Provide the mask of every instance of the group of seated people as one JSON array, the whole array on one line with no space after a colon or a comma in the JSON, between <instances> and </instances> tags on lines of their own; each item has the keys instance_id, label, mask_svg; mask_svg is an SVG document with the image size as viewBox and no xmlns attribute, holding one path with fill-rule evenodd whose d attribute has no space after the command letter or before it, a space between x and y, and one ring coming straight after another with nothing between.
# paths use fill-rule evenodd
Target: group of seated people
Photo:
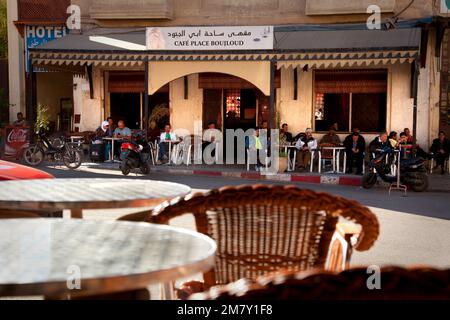
<instances>
[{"instance_id":1,"label":"group of seated people","mask_svg":"<svg viewBox=\"0 0 450 320\"><path fill-rule=\"evenodd\" d=\"M369 149L371 153L375 153L379 149L389 148L400 150L400 157L403 159L409 158L415 156L429 160L436 159L436 164L435 169L441 167L441 174L445 174L445 165L447 160L448 162L450 155L450 140L446 136L445 131L440 131L438 138L434 139L429 153L423 150L417 143L413 151L414 143L414 138L411 134L411 131L406 127L403 132L401 132L399 136L398 133L394 131L388 135L386 131L382 133L370 144Z\"/></svg>"},{"instance_id":2,"label":"group of seated people","mask_svg":"<svg viewBox=\"0 0 450 320\"><path fill-rule=\"evenodd\" d=\"M162 164L168 161L169 156L170 143L179 142L180 140L176 133L172 131L172 127L170 124L166 124L162 133L160 132L156 125L156 122L152 122L150 125L149 136L149 140L153 141L159 145L158 158L157 164ZM207 129L206 129L202 138L202 149L203 151L206 147L215 142L216 138L215 133L216 129L216 125L214 122L210 122Z\"/></svg>"},{"instance_id":3,"label":"group of seated people","mask_svg":"<svg viewBox=\"0 0 450 320\"><path fill-rule=\"evenodd\" d=\"M344 147L347 156L346 171L347 174L352 174L355 167L356 169L356 174L360 176L363 172L364 161L366 154L366 140L361 134L359 128L354 128L351 134L346 137L343 142L337 134L335 125L331 126L328 133L323 136L319 142L312 136L312 129L308 128L305 132L300 134L295 137L288 131L288 124L283 124L280 133L280 145L287 145L295 144L297 151L297 160L299 170L304 170L308 167L311 160L312 151L327 146ZM417 145L413 151L414 139L409 128L405 128L399 135L395 132L388 133L384 131L369 144L370 157L378 149L382 149L386 146L395 149L400 149L401 153L401 157L405 158L413 156L413 152L416 156L426 159L436 159L436 167L441 167L441 173L445 174L445 163L449 159L450 149L450 142L443 131L439 132L439 137L434 140L429 154Z\"/></svg>"},{"instance_id":4,"label":"group of seated people","mask_svg":"<svg viewBox=\"0 0 450 320\"><path fill-rule=\"evenodd\" d=\"M104 143L104 138L116 138L120 140L114 141L114 153L113 157L119 157L121 152L120 148L121 140L131 140L132 133L123 120L118 121L117 126L114 123L112 117L108 117L106 121L103 121L101 125L97 128L95 132L94 144L105 144L105 159L108 160L110 156L111 150L111 143Z\"/></svg>"}]
</instances>

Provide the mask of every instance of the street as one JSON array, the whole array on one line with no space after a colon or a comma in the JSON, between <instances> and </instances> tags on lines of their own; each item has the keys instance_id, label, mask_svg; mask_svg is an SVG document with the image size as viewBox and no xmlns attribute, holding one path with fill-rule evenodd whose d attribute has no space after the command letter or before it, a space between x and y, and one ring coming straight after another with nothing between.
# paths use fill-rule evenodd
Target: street
<instances>
[{"instance_id":1,"label":"street","mask_svg":"<svg viewBox=\"0 0 450 320\"><path fill-rule=\"evenodd\" d=\"M450 232L450 200L449 193L441 192L414 193L410 192L406 198L401 192L393 192L390 197L387 189L380 189L366 190L359 187L333 186L296 183L300 187L329 193L358 201L367 206L377 215L381 226L380 236L374 247L367 252L354 252L352 259L352 265L427 265L444 268L450 266ZM104 178L145 179L168 181L189 185L196 192L203 192L213 188L218 188L229 185L234 186L244 184L269 183L260 181L199 176L178 175L155 173L145 176L132 174L124 178L118 170L94 169L84 167L76 171L70 171L61 167L47 167L43 169L59 178ZM114 219L126 214L121 209L119 213L114 210L96 212L87 211L85 216L89 219ZM186 216L175 221L174 226L195 229L192 217ZM133 212L133 209L125 212Z\"/></svg>"}]
</instances>

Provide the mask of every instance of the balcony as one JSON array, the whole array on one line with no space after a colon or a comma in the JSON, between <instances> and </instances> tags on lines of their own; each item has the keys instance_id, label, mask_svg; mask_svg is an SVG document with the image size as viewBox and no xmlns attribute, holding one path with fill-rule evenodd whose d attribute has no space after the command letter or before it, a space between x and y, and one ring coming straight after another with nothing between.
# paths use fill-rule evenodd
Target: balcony
<instances>
[{"instance_id":1,"label":"balcony","mask_svg":"<svg viewBox=\"0 0 450 320\"><path fill-rule=\"evenodd\" d=\"M173 19L173 0L98 0L94 0L89 12L92 19L125 19L129 20L134 19Z\"/></svg>"},{"instance_id":2,"label":"balcony","mask_svg":"<svg viewBox=\"0 0 450 320\"><path fill-rule=\"evenodd\" d=\"M371 5L376 4L381 8L381 12L393 12L396 4L396 0L380 0L376 1L370 0L306 0L306 15L326 15L349 14L366 14L367 8Z\"/></svg>"}]
</instances>

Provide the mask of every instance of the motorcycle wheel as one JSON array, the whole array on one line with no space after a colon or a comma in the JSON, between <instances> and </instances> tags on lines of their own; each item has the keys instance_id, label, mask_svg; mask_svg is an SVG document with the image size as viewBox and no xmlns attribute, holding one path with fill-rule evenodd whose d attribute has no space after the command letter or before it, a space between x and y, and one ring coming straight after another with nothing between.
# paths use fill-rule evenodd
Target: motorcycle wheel
<instances>
[{"instance_id":1,"label":"motorcycle wheel","mask_svg":"<svg viewBox=\"0 0 450 320\"><path fill-rule=\"evenodd\" d=\"M39 147L35 145L29 147L24 151L23 156L25 163L31 166L37 166L41 165L44 160L45 156L45 154L43 150Z\"/></svg>"},{"instance_id":2,"label":"motorcycle wheel","mask_svg":"<svg viewBox=\"0 0 450 320\"><path fill-rule=\"evenodd\" d=\"M74 170L80 167L82 163L82 154L80 151L76 150L69 150L64 153L64 154L62 158L64 165L68 168L72 170Z\"/></svg>"},{"instance_id":3,"label":"motorcycle wheel","mask_svg":"<svg viewBox=\"0 0 450 320\"><path fill-rule=\"evenodd\" d=\"M148 164L143 164L140 169L142 174L147 175L150 173L150 168Z\"/></svg>"},{"instance_id":4,"label":"motorcycle wheel","mask_svg":"<svg viewBox=\"0 0 450 320\"><path fill-rule=\"evenodd\" d=\"M411 189L415 192L423 192L427 190L429 186L429 182L427 174L419 172L414 175L414 183L411 184Z\"/></svg>"},{"instance_id":5,"label":"motorcycle wheel","mask_svg":"<svg viewBox=\"0 0 450 320\"><path fill-rule=\"evenodd\" d=\"M376 174L372 172L369 172L365 174L362 179L362 184L363 188L368 189L370 189L375 186L375 185L377 181L377 174Z\"/></svg>"},{"instance_id":6,"label":"motorcycle wheel","mask_svg":"<svg viewBox=\"0 0 450 320\"><path fill-rule=\"evenodd\" d=\"M124 159L121 164L120 167L121 170L123 175L128 176L131 171L130 167L129 167L126 159Z\"/></svg>"}]
</instances>

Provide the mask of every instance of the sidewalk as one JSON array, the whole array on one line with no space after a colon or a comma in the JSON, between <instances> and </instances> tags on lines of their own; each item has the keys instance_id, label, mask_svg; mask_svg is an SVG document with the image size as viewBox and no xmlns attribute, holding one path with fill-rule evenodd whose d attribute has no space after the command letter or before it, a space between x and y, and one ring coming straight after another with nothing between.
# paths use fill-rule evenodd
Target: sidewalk
<instances>
[{"instance_id":1,"label":"sidewalk","mask_svg":"<svg viewBox=\"0 0 450 320\"><path fill-rule=\"evenodd\" d=\"M282 174L276 174L251 171L247 171L245 165L193 165L189 166L183 165L162 165L158 166L151 166L151 172L155 172L182 175L196 175L216 177L272 181L275 182L295 182L330 185L338 185L360 187L362 186L362 176L352 175L328 173L290 172ZM433 174L429 176L430 182L430 186L429 191L436 192L450 192L450 175ZM84 163L83 166L93 168L102 169L119 170L119 164L104 163L98 164ZM378 187L386 187L386 183L379 183Z\"/></svg>"}]
</instances>

